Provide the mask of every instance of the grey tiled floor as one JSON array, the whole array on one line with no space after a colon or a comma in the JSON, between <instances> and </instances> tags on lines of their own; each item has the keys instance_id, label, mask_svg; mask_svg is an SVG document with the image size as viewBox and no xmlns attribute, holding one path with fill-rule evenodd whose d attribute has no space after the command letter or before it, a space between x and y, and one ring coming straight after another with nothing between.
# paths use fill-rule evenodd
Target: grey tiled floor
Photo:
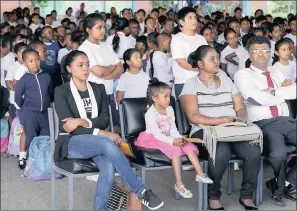
<instances>
[{"instance_id":1,"label":"grey tiled floor","mask_svg":"<svg viewBox=\"0 0 297 211\"><path fill-rule=\"evenodd\" d=\"M51 185L50 181L29 181L28 179L20 177L21 173L17 165L17 160L16 158L1 154L1 210L47 210L51 209ZM194 173L190 171L185 171L183 174L184 182L187 187L191 187L194 197L191 199L183 199L177 202L174 198L174 193L173 189L174 183L174 179L172 170L160 170L160 171L147 172L147 185L154 190L154 192L164 200L165 204L163 210L184 210L188 211L196 210L196 198L197 194L196 185L194 178ZM83 179L77 179L74 183L74 208L77 210L91 210L92 206L96 183ZM241 172L236 170L235 175L236 178L235 191L232 195L227 195L227 191L226 174L224 177L222 184L222 190L223 194L221 200L226 209L231 210L243 210L238 201L241 178ZM68 208L67 177L57 181L57 210L67 210ZM268 190L264 187L263 189L264 193L264 202L258 208L262 210L296 210L296 202L285 200L287 207L282 208L275 206L269 202ZM265 165L264 171L264 179L266 180L270 178L272 174L271 168L269 165Z\"/></svg>"}]
</instances>

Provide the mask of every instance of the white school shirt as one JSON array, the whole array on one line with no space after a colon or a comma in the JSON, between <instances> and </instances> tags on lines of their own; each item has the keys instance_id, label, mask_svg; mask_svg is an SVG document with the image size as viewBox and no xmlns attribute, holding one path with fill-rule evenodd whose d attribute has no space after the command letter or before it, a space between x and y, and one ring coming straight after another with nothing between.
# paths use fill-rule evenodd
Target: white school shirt
<instances>
[{"instance_id":1,"label":"white school shirt","mask_svg":"<svg viewBox=\"0 0 297 211\"><path fill-rule=\"evenodd\" d=\"M62 19L62 20L66 18L70 19L70 21L75 23L76 25L77 21L76 19L72 14L70 17L66 15L64 15Z\"/></svg>"},{"instance_id":2,"label":"white school shirt","mask_svg":"<svg viewBox=\"0 0 297 211\"><path fill-rule=\"evenodd\" d=\"M179 66L179 65L176 60L176 59L183 58L187 60L188 56L198 48L199 46L204 45L208 45L208 44L204 37L200 35L196 34L195 36L190 36L186 35L182 32L179 32L179 33L172 37L171 45L172 59L174 60L173 63L172 67L175 84L183 84L189 79L197 75L197 72L187 70Z\"/></svg>"},{"instance_id":3,"label":"white school shirt","mask_svg":"<svg viewBox=\"0 0 297 211\"><path fill-rule=\"evenodd\" d=\"M170 86L172 86L172 82L169 82L173 80L173 76L172 69L173 59L166 54L166 53L159 51L155 51L153 55L153 59L154 75L153 77L157 78L158 80L163 82L169 85Z\"/></svg>"},{"instance_id":4,"label":"white school shirt","mask_svg":"<svg viewBox=\"0 0 297 211\"><path fill-rule=\"evenodd\" d=\"M270 58L270 59L268 63L269 66L273 66L272 63L273 63L273 59L275 50L275 44L277 43L272 40L270 40L271 44L271 48L270 55L271 53Z\"/></svg>"},{"instance_id":5,"label":"white school shirt","mask_svg":"<svg viewBox=\"0 0 297 211\"><path fill-rule=\"evenodd\" d=\"M139 23L140 27L140 35L144 34L145 29L145 25L143 21L142 23Z\"/></svg>"},{"instance_id":6,"label":"white school shirt","mask_svg":"<svg viewBox=\"0 0 297 211\"><path fill-rule=\"evenodd\" d=\"M8 23L11 24L9 25L14 27L18 24L16 22L12 22L8 21Z\"/></svg>"},{"instance_id":7,"label":"white school shirt","mask_svg":"<svg viewBox=\"0 0 297 211\"><path fill-rule=\"evenodd\" d=\"M61 48L58 52L58 56L57 61L60 65L61 64L61 60L62 60L64 56L68 55L71 51L71 49L69 50L65 47L66 48Z\"/></svg>"},{"instance_id":8,"label":"white school shirt","mask_svg":"<svg viewBox=\"0 0 297 211\"><path fill-rule=\"evenodd\" d=\"M274 86L275 92L275 96L262 91L268 89L268 84L267 79L263 72L251 64L251 67L239 71L235 74L234 81L235 84L241 93L242 97L247 101L253 103L254 105L246 105L247 112L248 122L252 122L261 120L266 119L271 119L273 118L271 113L270 106L277 106L279 116L289 116L289 110L287 104L285 100L292 99L296 99L296 83L290 86L285 87L281 87L282 82L286 79L284 75L280 72L276 73L271 71L271 67L268 67Z\"/></svg>"},{"instance_id":9,"label":"white school shirt","mask_svg":"<svg viewBox=\"0 0 297 211\"><path fill-rule=\"evenodd\" d=\"M27 17L24 17L24 22L27 27L29 25L29 21Z\"/></svg>"},{"instance_id":10,"label":"white school shirt","mask_svg":"<svg viewBox=\"0 0 297 211\"><path fill-rule=\"evenodd\" d=\"M24 74L28 71L28 69L25 65L21 65L16 71L14 76L14 80L18 80L19 81Z\"/></svg>"},{"instance_id":11,"label":"white school shirt","mask_svg":"<svg viewBox=\"0 0 297 211\"><path fill-rule=\"evenodd\" d=\"M118 84L116 90L119 91L125 92L124 97L125 98L143 98L147 96L147 90L149 83L150 78L149 77L147 74L142 71L141 71L137 74L132 74L127 71L128 72L123 73L119 79Z\"/></svg>"},{"instance_id":12,"label":"white school shirt","mask_svg":"<svg viewBox=\"0 0 297 211\"><path fill-rule=\"evenodd\" d=\"M281 72L281 74L285 76L285 78L292 80L294 83L296 80L296 63L293 63L295 62L289 60L289 64L286 66L283 65L278 62L277 62L272 66L271 70L274 74L274 72L279 72L277 71Z\"/></svg>"},{"instance_id":13,"label":"white school shirt","mask_svg":"<svg viewBox=\"0 0 297 211\"><path fill-rule=\"evenodd\" d=\"M225 42L224 33L222 33L218 36L217 41L217 43L219 43L223 45L224 45Z\"/></svg>"},{"instance_id":14,"label":"white school shirt","mask_svg":"<svg viewBox=\"0 0 297 211\"><path fill-rule=\"evenodd\" d=\"M53 21L52 26L53 28L57 28L57 27L61 26L61 21L55 20L57 21Z\"/></svg>"},{"instance_id":15,"label":"white school shirt","mask_svg":"<svg viewBox=\"0 0 297 211\"><path fill-rule=\"evenodd\" d=\"M291 33L289 34L288 34L283 37L288 38L289 38L293 41L295 46L296 46L296 41L297 37Z\"/></svg>"},{"instance_id":16,"label":"white school shirt","mask_svg":"<svg viewBox=\"0 0 297 211\"><path fill-rule=\"evenodd\" d=\"M14 64L15 60L15 57L11 52L9 53L5 56L1 58L0 69L1 67L1 86L4 86L2 87L7 88L5 80L5 71L7 76L9 69L10 71L10 67Z\"/></svg>"},{"instance_id":17,"label":"white school shirt","mask_svg":"<svg viewBox=\"0 0 297 211\"><path fill-rule=\"evenodd\" d=\"M91 70L94 65L104 66L115 65L119 63L120 61L110 45L105 42L100 42L100 44L94 44L90 42L86 39L80 46L78 50L85 52L87 55L90 63L89 65ZM89 76L88 80L95 83L105 85L106 93L109 95L113 93L113 80L106 80L102 79L95 75L91 72Z\"/></svg>"},{"instance_id":18,"label":"white school shirt","mask_svg":"<svg viewBox=\"0 0 297 211\"><path fill-rule=\"evenodd\" d=\"M172 145L175 138L182 138L177 129L175 123L175 117L173 108L170 106L166 108L166 115L164 115L160 114L155 108L153 104L147 111L145 115L146 131L146 133L152 134L157 140L164 142L168 144Z\"/></svg>"},{"instance_id":19,"label":"white school shirt","mask_svg":"<svg viewBox=\"0 0 297 211\"><path fill-rule=\"evenodd\" d=\"M39 24L30 23L32 24L28 27L32 29L32 33L34 34L37 28L42 28L43 26L41 23Z\"/></svg>"},{"instance_id":20,"label":"white school shirt","mask_svg":"<svg viewBox=\"0 0 297 211\"><path fill-rule=\"evenodd\" d=\"M8 81L8 80L13 81L15 76L16 70L20 68L21 66L21 65L17 60L9 69L6 77L5 80ZM9 90L9 95L10 93L9 99L9 101L12 105L13 103L18 110L19 108L15 102L14 97L15 92L11 90Z\"/></svg>"},{"instance_id":21,"label":"white school shirt","mask_svg":"<svg viewBox=\"0 0 297 211\"><path fill-rule=\"evenodd\" d=\"M245 61L246 61L248 57L248 53L242 46L238 45L239 46L235 49L231 48L228 44L221 53L221 59L220 59L222 63L227 64L227 71L230 76L232 80L234 80L234 76L237 71L241 69L245 69ZM232 58L234 59L233 60L238 62L239 64L238 66L228 61L227 61L225 57L234 52L235 52L237 56Z\"/></svg>"},{"instance_id":22,"label":"white school shirt","mask_svg":"<svg viewBox=\"0 0 297 211\"><path fill-rule=\"evenodd\" d=\"M129 36L127 36L122 32L117 32L117 33L120 38L119 46L118 51L119 52L116 52L117 55L120 60L123 61L123 55L126 50L131 48L135 48L135 44L134 43ZM110 35L112 36L108 36L106 42L107 43L112 46L112 42L115 35Z\"/></svg>"},{"instance_id":23,"label":"white school shirt","mask_svg":"<svg viewBox=\"0 0 297 211\"><path fill-rule=\"evenodd\" d=\"M132 48L136 48L136 40L132 35L132 34L128 36L131 40L133 44L134 47Z\"/></svg>"}]
</instances>

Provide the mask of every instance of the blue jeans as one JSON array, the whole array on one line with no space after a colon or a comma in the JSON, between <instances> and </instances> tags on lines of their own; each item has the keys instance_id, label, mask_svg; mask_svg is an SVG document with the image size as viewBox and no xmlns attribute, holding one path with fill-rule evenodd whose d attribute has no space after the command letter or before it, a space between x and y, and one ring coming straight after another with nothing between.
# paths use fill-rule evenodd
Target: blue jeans
<instances>
[{"instance_id":1,"label":"blue jeans","mask_svg":"<svg viewBox=\"0 0 297 211\"><path fill-rule=\"evenodd\" d=\"M117 145L112 141L105 137L85 134L83 135L76 135L71 137L68 144L68 158L73 159L87 159L92 158L96 164L99 170L99 178L97 184L96 191L93 208L95 210L102 210L106 208L114 182L114 177L115 169L127 183L135 194L139 196L145 187L142 183L137 177L130 166L128 161Z\"/></svg>"}]
</instances>

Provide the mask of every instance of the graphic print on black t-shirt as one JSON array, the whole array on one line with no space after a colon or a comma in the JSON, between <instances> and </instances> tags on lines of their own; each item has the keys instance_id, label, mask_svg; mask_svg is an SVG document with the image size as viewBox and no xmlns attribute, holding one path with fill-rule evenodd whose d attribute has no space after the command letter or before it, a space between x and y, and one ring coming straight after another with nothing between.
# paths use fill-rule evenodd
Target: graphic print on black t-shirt
<instances>
[{"instance_id":1,"label":"graphic print on black t-shirt","mask_svg":"<svg viewBox=\"0 0 297 211\"><path fill-rule=\"evenodd\" d=\"M91 100L89 96L88 90L87 90L83 92L79 91L79 93L81 97L81 98L83 101L84 107L88 118L91 118L92 110L92 105Z\"/></svg>"}]
</instances>

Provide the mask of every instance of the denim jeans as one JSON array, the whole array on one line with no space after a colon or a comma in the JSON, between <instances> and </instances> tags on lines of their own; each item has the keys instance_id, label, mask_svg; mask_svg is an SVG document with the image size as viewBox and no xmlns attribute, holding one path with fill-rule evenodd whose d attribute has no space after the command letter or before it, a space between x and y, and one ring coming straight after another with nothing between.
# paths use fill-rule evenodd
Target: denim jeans
<instances>
[{"instance_id":1,"label":"denim jeans","mask_svg":"<svg viewBox=\"0 0 297 211\"><path fill-rule=\"evenodd\" d=\"M93 208L95 210L104 210L108 202L114 181L114 177L115 169L129 186L136 195L140 195L145 187L142 183L137 177L130 166L128 161L117 145L109 139L105 137L86 134L82 135L76 135L71 137L68 144L68 158L73 159L87 159L92 158L96 164L99 170L99 178L97 184L96 191Z\"/></svg>"}]
</instances>

